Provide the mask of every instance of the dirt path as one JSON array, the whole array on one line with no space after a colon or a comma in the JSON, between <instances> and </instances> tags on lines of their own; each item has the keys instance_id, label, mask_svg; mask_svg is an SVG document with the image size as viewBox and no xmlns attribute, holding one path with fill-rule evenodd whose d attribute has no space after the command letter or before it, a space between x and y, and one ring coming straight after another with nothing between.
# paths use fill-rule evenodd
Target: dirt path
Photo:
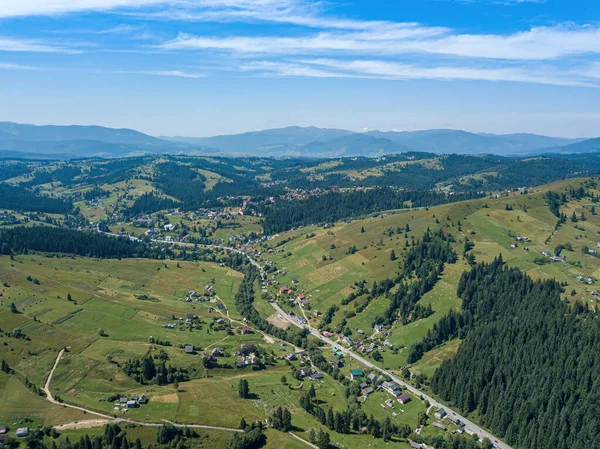
<instances>
[{"instance_id":1,"label":"dirt path","mask_svg":"<svg viewBox=\"0 0 600 449\"><path fill-rule=\"evenodd\" d=\"M124 422L147 427L163 427L165 422L169 423L176 427L186 427L200 429L220 430L232 432L244 432L239 429L215 426L192 424L186 424L186 425L171 423L165 420L160 423L141 422L129 419L119 418L74 405L58 402L53 396L50 390L50 386L53 375L65 351L63 348L59 353L42 390L46 393L46 399L55 404L60 406L77 410L103 418L102 420L75 421L70 423L66 423L55 427L64 429L85 428L95 427L112 422Z\"/></svg>"}]
</instances>

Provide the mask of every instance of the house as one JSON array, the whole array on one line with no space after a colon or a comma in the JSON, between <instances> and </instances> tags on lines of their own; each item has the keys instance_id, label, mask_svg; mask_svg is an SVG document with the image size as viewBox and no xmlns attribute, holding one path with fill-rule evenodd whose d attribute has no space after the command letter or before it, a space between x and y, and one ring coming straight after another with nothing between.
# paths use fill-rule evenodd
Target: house
<instances>
[{"instance_id":1,"label":"house","mask_svg":"<svg viewBox=\"0 0 600 449\"><path fill-rule=\"evenodd\" d=\"M211 355L215 357L219 357L223 356L223 352L224 348L216 347L211 350Z\"/></svg>"},{"instance_id":2,"label":"house","mask_svg":"<svg viewBox=\"0 0 600 449\"><path fill-rule=\"evenodd\" d=\"M437 409L434 415L436 418L440 419L444 419L447 415L446 411L442 408L438 408L440 409Z\"/></svg>"},{"instance_id":3,"label":"house","mask_svg":"<svg viewBox=\"0 0 600 449\"><path fill-rule=\"evenodd\" d=\"M223 318L220 318L216 320L217 324L224 324L224 322L225 322Z\"/></svg>"},{"instance_id":4,"label":"house","mask_svg":"<svg viewBox=\"0 0 600 449\"><path fill-rule=\"evenodd\" d=\"M311 375L310 376L310 380L313 381L317 381L322 379L325 377L321 374L319 373L315 373Z\"/></svg>"},{"instance_id":5,"label":"house","mask_svg":"<svg viewBox=\"0 0 600 449\"><path fill-rule=\"evenodd\" d=\"M358 369L352 369L351 372L351 380L356 380L356 379L364 377L364 374L362 370Z\"/></svg>"},{"instance_id":6,"label":"house","mask_svg":"<svg viewBox=\"0 0 600 449\"><path fill-rule=\"evenodd\" d=\"M421 449L422 447L422 445L418 443L412 442L410 442L410 445L411 449Z\"/></svg>"},{"instance_id":7,"label":"house","mask_svg":"<svg viewBox=\"0 0 600 449\"><path fill-rule=\"evenodd\" d=\"M141 395L138 400L138 403L141 404L146 404L148 403L148 399L145 395Z\"/></svg>"},{"instance_id":8,"label":"house","mask_svg":"<svg viewBox=\"0 0 600 449\"><path fill-rule=\"evenodd\" d=\"M342 360L338 358L335 358L330 361L331 365L337 368L339 368L343 367L343 362Z\"/></svg>"},{"instance_id":9,"label":"house","mask_svg":"<svg viewBox=\"0 0 600 449\"><path fill-rule=\"evenodd\" d=\"M192 345L186 345L184 348L186 354L194 354L194 346Z\"/></svg>"},{"instance_id":10,"label":"house","mask_svg":"<svg viewBox=\"0 0 600 449\"><path fill-rule=\"evenodd\" d=\"M250 354L256 352L256 348L255 345L251 344L242 344L240 348L239 352L245 355Z\"/></svg>"},{"instance_id":11,"label":"house","mask_svg":"<svg viewBox=\"0 0 600 449\"><path fill-rule=\"evenodd\" d=\"M439 423L435 421L430 424L434 427L438 428L444 431L446 431L447 430L445 426L440 423Z\"/></svg>"},{"instance_id":12,"label":"house","mask_svg":"<svg viewBox=\"0 0 600 449\"><path fill-rule=\"evenodd\" d=\"M399 396L398 399L401 404L405 404L411 401L411 399L409 395L407 394L403 394Z\"/></svg>"},{"instance_id":13,"label":"house","mask_svg":"<svg viewBox=\"0 0 600 449\"><path fill-rule=\"evenodd\" d=\"M134 400L130 400L128 401L127 402L127 407L130 408L139 408L139 404Z\"/></svg>"},{"instance_id":14,"label":"house","mask_svg":"<svg viewBox=\"0 0 600 449\"><path fill-rule=\"evenodd\" d=\"M375 332L381 332L383 328L383 325L381 324L376 324L374 327Z\"/></svg>"},{"instance_id":15,"label":"house","mask_svg":"<svg viewBox=\"0 0 600 449\"><path fill-rule=\"evenodd\" d=\"M447 419L451 422L460 427L464 427L465 424L459 419L448 414L446 419Z\"/></svg>"},{"instance_id":16,"label":"house","mask_svg":"<svg viewBox=\"0 0 600 449\"><path fill-rule=\"evenodd\" d=\"M250 333L251 331L251 329L247 326L243 326L239 329L239 333L242 335L245 335Z\"/></svg>"},{"instance_id":17,"label":"house","mask_svg":"<svg viewBox=\"0 0 600 449\"><path fill-rule=\"evenodd\" d=\"M119 403L122 404L127 404L128 398L126 397L120 397L119 399Z\"/></svg>"},{"instance_id":18,"label":"house","mask_svg":"<svg viewBox=\"0 0 600 449\"><path fill-rule=\"evenodd\" d=\"M397 384L393 382L387 382L387 381L382 384L382 388L386 391L395 396L398 397L401 395L402 391L401 387Z\"/></svg>"},{"instance_id":19,"label":"house","mask_svg":"<svg viewBox=\"0 0 600 449\"><path fill-rule=\"evenodd\" d=\"M374 389L372 387L368 387L361 390L361 394L364 396L368 396L370 394L374 392Z\"/></svg>"},{"instance_id":20,"label":"house","mask_svg":"<svg viewBox=\"0 0 600 449\"><path fill-rule=\"evenodd\" d=\"M377 375L374 373L370 373L367 377L368 381L372 383L377 379Z\"/></svg>"},{"instance_id":21,"label":"house","mask_svg":"<svg viewBox=\"0 0 600 449\"><path fill-rule=\"evenodd\" d=\"M187 319L191 321L195 319L196 318L194 314L192 313L188 313L186 316Z\"/></svg>"},{"instance_id":22,"label":"house","mask_svg":"<svg viewBox=\"0 0 600 449\"><path fill-rule=\"evenodd\" d=\"M296 374L297 376L302 378L307 376L311 374L312 369L310 367L306 367L297 371Z\"/></svg>"},{"instance_id":23,"label":"house","mask_svg":"<svg viewBox=\"0 0 600 449\"><path fill-rule=\"evenodd\" d=\"M289 361L297 360L295 359L297 358L296 355L293 353L289 353L284 357Z\"/></svg>"},{"instance_id":24,"label":"house","mask_svg":"<svg viewBox=\"0 0 600 449\"><path fill-rule=\"evenodd\" d=\"M173 231L175 229L175 225L173 224L168 224L164 225L164 230L167 231Z\"/></svg>"},{"instance_id":25,"label":"house","mask_svg":"<svg viewBox=\"0 0 600 449\"><path fill-rule=\"evenodd\" d=\"M7 427L4 425L0 425L0 435L6 434L7 432Z\"/></svg>"},{"instance_id":26,"label":"house","mask_svg":"<svg viewBox=\"0 0 600 449\"><path fill-rule=\"evenodd\" d=\"M139 398L137 394L132 394L130 398L130 400L133 400L137 402Z\"/></svg>"},{"instance_id":27,"label":"house","mask_svg":"<svg viewBox=\"0 0 600 449\"><path fill-rule=\"evenodd\" d=\"M518 246L516 242L511 242L510 244L511 248L517 248L517 246Z\"/></svg>"},{"instance_id":28,"label":"house","mask_svg":"<svg viewBox=\"0 0 600 449\"><path fill-rule=\"evenodd\" d=\"M27 437L29 434L29 428L27 427L21 427L23 428L18 428L16 431L16 436L19 437Z\"/></svg>"},{"instance_id":29,"label":"house","mask_svg":"<svg viewBox=\"0 0 600 449\"><path fill-rule=\"evenodd\" d=\"M363 335L365 333L364 330L358 329L357 332L358 334Z\"/></svg>"}]
</instances>

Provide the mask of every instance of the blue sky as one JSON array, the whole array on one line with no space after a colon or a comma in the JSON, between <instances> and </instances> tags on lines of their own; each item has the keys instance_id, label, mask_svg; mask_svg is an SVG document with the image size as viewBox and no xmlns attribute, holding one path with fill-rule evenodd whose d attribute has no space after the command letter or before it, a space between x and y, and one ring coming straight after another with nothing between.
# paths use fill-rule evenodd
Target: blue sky
<instances>
[{"instance_id":1,"label":"blue sky","mask_svg":"<svg viewBox=\"0 0 600 449\"><path fill-rule=\"evenodd\" d=\"M571 137L600 135L600 7L596 0L344 0L336 1L290 0L0 0L0 120L42 124L91 124L134 128L153 135L203 136L293 125L364 129L401 130L448 128L497 133L530 132Z\"/></svg>"}]
</instances>

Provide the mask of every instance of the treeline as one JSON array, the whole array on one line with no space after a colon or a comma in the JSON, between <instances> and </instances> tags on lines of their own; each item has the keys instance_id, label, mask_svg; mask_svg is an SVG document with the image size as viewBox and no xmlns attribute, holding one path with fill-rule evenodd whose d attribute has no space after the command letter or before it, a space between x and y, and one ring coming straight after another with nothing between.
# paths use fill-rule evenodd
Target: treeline
<instances>
[{"instance_id":1,"label":"treeline","mask_svg":"<svg viewBox=\"0 0 600 449\"><path fill-rule=\"evenodd\" d=\"M58 446L55 441L61 436L56 430L48 427L32 431L30 435L25 438L24 445L27 449L70 449L144 449L139 437L134 440L128 438L127 430L116 424L106 424L103 434L90 437L87 433L76 441L72 441L68 436L61 440ZM170 424L165 424L157 429L156 444L146 445L146 448L167 448L188 449L196 446L195 441L198 437L196 431L188 427L176 427ZM44 441L49 437L53 438L49 447ZM9 440L6 445L13 448L13 441ZM20 442L14 441L17 448Z\"/></svg>"},{"instance_id":2,"label":"treeline","mask_svg":"<svg viewBox=\"0 0 600 449\"><path fill-rule=\"evenodd\" d=\"M304 200L282 200L273 205L264 206L261 211L264 217L263 228L266 235L285 231L295 227L336 221L350 217L356 217L380 211L407 208L406 204L410 203L412 207L419 207L430 206L474 198L480 196L475 193L448 195L444 193L427 190L395 190L391 188L375 188L367 190L342 192L332 192L318 196L312 196Z\"/></svg>"},{"instance_id":3,"label":"treeline","mask_svg":"<svg viewBox=\"0 0 600 449\"><path fill-rule=\"evenodd\" d=\"M153 191L149 193L146 193L137 198L130 208L126 211L126 215L131 217L141 214L148 214L164 210L169 210L178 206L178 203L169 198L155 194Z\"/></svg>"},{"instance_id":4,"label":"treeline","mask_svg":"<svg viewBox=\"0 0 600 449\"><path fill-rule=\"evenodd\" d=\"M60 253L100 258L131 258L136 257L161 259L172 256L172 251L167 248L152 247L147 244L132 241L126 238L105 236L99 233L86 232L42 226L36 227L25 227L21 226L0 231L0 254L25 254L31 251L53 253Z\"/></svg>"},{"instance_id":5,"label":"treeline","mask_svg":"<svg viewBox=\"0 0 600 449\"><path fill-rule=\"evenodd\" d=\"M402 276L409 281L400 283L397 290L393 295L390 303L383 316L376 319L375 323L390 325L398 319L404 324L420 318L425 318L433 313L430 305L424 307L418 303L422 296L433 288L443 271L445 263L456 263L457 255L450 243L454 241L453 237L440 230L433 233L428 229L424 234L422 239L409 249L405 257ZM388 281L382 285L373 284L372 292L376 294L384 287L387 293L393 285L392 281Z\"/></svg>"},{"instance_id":6,"label":"treeline","mask_svg":"<svg viewBox=\"0 0 600 449\"><path fill-rule=\"evenodd\" d=\"M441 365L434 375L431 386L435 393L467 413L477 412L482 424L517 448L528 449L582 449L600 446L600 356L600 321L595 313L579 302L572 306L561 300L561 287L555 280L535 281L519 270L505 267L501 257L490 264L478 264L462 275L458 288L458 294L462 299L462 318L456 317L437 329L439 340L454 337L457 328L466 334L455 356Z\"/></svg>"},{"instance_id":7,"label":"treeline","mask_svg":"<svg viewBox=\"0 0 600 449\"><path fill-rule=\"evenodd\" d=\"M0 182L0 209L5 209L14 210L20 212L40 212L58 214L66 214L71 212L73 208L71 203L61 199L45 196L37 195L22 187L12 186Z\"/></svg>"}]
</instances>

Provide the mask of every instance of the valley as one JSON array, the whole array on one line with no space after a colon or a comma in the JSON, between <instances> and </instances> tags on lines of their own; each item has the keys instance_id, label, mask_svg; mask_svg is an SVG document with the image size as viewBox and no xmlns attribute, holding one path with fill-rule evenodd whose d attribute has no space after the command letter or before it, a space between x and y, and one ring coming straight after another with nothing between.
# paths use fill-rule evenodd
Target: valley
<instances>
[{"instance_id":1,"label":"valley","mask_svg":"<svg viewBox=\"0 0 600 449\"><path fill-rule=\"evenodd\" d=\"M595 176L548 179L552 171L528 168L531 184L497 188L511 180L512 161L496 170L504 180L488 178L492 166L485 162L478 173L464 174L443 158L425 158L421 169L437 172L438 183L417 182L410 192L400 187L363 187L354 183L378 178L388 161L357 160L317 161L233 160L141 157L132 160L60 162L52 165L19 161L3 161L4 186L32 200L20 208L5 202L0 225L0 334L3 369L0 375L0 424L31 429L57 428L56 442L102 433L105 422L127 427L126 433L148 445L165 422L197 432L184 440L189 447L226 447L249 423L261 423L261 434L267 447L322 447L324 436L336 447L475 447L525 448L513 434L507 440L504 428L457 401L440 396L439 371L459 356L471 333L485 328L463 308L465 273L499 263L534 280L552 280L560 286L557 300L597 325L600 221L595 209L600 193ZM398 184L415 173L404 169L422 160L394 167ZM291 412L291 426L283 426L275 417L279 408ZM446 324L462 313L470 326ZM578 170L580 162L562 161L562 170ZM472 185L484 179L489 190L476 190ZM328 176L337 178L339 186L328 187ZM345 165L355 166L352 172L339 171ZM245 380L250 393L240 393Z\"/></svg>"}]
</instances>

